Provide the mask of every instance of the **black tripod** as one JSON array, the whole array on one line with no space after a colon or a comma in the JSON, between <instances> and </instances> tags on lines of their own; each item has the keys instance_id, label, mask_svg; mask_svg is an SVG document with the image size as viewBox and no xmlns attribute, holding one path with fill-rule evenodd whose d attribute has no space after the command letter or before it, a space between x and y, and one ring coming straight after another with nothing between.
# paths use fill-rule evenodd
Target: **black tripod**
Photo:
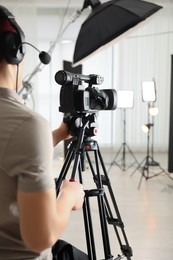
<instances>
[{"instance_id":1,"label":"black tripod","mask_svg":"<svg viewBox=\"0 0 173 260\"><path fill-rule=\"evenodd\" d=\"M89 260L97 260L97 254L95 246L94 234L92 222L92 216L90 208L90 198L95 197L97 198L98 206L98 212L100 220L101 227L102 241L104 253L104 258L101 259L110 260L119 260L123 257L127 257L127 260L131 260L132 253L132 249L129 245L125 232L124 227L118 208L104 164L98 145L96 141L91 139L91 136L93 136L94 129L90 128L90 124L91 126L95 115L91 114L87 116L84 114L80 114L80 127L75 130L75 135L73 132L74 137L70 145L64 164L60 173L59 177L56 182L57 186L57 195L62 181L66 176L72 161L74 159L73 169L72 170L71 179L74 180L78 174L80 183L83 183L82 171L84 171L84 156L86 155L96 188L97 189L93 189L85 190L85 196L83 208L83 211L87 248ZM112 225L115 231L121 249L122 255L118 255L114 259L111 252L109 236L108 231L108 224ZM95 163L95 168L92 164L89 154L91 151L94 153ZM104 187L107 187L112 203L112 205L109 204L108 197L105 191ZM115 212L116 217L114 217L112 210L112 206ZM121 243L123 239L125 244ZM103 175L100 174L102 169ZM120 235L120 230L122 234Z\"/></svg>"},{"instance_id":2,"label":"black tripod","mask_svg":"<svg viewBox=\"0 0 173 260\"><path fill-rule=\"evenodd\" d=\"M123 142L117 152L112 162L111 163L110 167L108 171L109 171L112 165L115 164L122 170L125 171L127 169L126 166L126 150L128 151L133 158L134 160L134 162L129 166L127 167L129 168L136 163L139 164L135 156L129 146L126 142L126 110L127 109L123 108ZM116 161L121 152L122 152L122 156L120 160L121 163L119 163Z\"/></svg>"}]
</instances>

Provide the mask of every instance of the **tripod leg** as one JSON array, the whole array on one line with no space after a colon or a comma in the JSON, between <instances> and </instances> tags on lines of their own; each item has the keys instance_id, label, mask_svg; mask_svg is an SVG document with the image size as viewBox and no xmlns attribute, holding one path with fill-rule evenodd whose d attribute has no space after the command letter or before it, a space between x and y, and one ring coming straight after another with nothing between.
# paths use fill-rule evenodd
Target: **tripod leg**
<instances>
[{"instance_id":1,"label":"tripod leg","mask_svg":"<svg viewBox=\"0 0 173 260\"><path fill-rule=\"evenodd\" d=\"M134 171L133 171L131 175L132 177L134 173L140 168L141 168L141 167L143 163L146 159L145 157L138 165Z\"/></svg>"},{"instance_id":2,"label":"tripod leg","mask_svg":"<svg viewBox=\"0 0 173 260\"><path fill-rule=\"evenodd\" d=\"M98 146L98 153L99 157L102 167L104 175L103 176L103 184L107 186L109 191L109 192L112 202L117 218L118 219L114 219L112 214L110 210L110 207L108 203L108 200L106 200L107 202L107 209L109 209L109 211L111 218L108 220L112 223L109 224L113 224L114 228L116 230L117 235L118 233L117 227L120 227L125 243L125 245L122 244L120 240L120 236L118 236L118 238L122 252L127 258L128 260L132 259L130 258L132 255L132 250L127 239L127 237L124 229L124 225L117 205L113 191L111 185L103 160Z\"/></svg>"},{"instance_id":3,"label":"tripod leg","mask_svg":"<svg viewBox=\"0 0 173 260\"><path fill-rule=\"evenodd\" d=\"M93 174L98 181L97 183L97 187L100 192L100 196L97 196L98 202L100 219L101 223L102 234L104 250L106 259L111 259L112 256L111 253L109 239L107 224L106 219L106 210L104 202L104 191L101 178L100 172L98 159L98 155L97 151L94 151L96 166L96 173L98 174L94 174L93 167L91 167L91 161L89 160L90 162L90 166L92 169ZM89 159L88 153L87 154L87 158Z\"/></svg>"},{"instance_id":4,"label":"tripod leg","mask_svg":"<svg viewBox=\"0 0 173 260\"><path fill-rule=\"evenodd\" d=\"M67 173L71 163L74 156L75 149L74 151L75 145L75 141L72 141L72 143L70 145L67 155L65 159L65 161L62 168L58 178L55 179L56 185L56 192L58 196L60 185L61 187L62 180L65 179Z\"/></svg>"},{"instance_id":5,"label":"tripod leg","mask_svg":"<svg viewBox=\"0 0 173 260\"><path fill-rule=\"evenodd\" d=\"M109 172L113 164L116 164L121 170L121 166L116 162L116 158L117 158L123 148L123 144L122 144L116 154L112 162L111 163L109 168L108 171Z\"/></svg>"},{"instance_id":6,"label":"tripod leg","mask_svg":"<svg viewBox=\"0 0 173 260\"><path fill-rule=\"evenodd\" d=\"M88 252L89 260L93 260L97 259L96 256L95 244L94 237L92 221L90 206L89 199L89 191L85 191L85 198L83 207L84 221L85 226L86 238Z\"/></svg>"},{"instance_id":7,"label":"tripod leg","mask_svg":"<svg viewBox=\"0 0 173 260\"><path fill-rule=\"evenodd\" d=\"M142 182L143 177L145 177L144 170L143 168L140 180L138 186L138 188L139 190Z\"/></svg>"},{"instance_id":8,"label":"tripod leg","mask_svg":"<svg viewBox=\"0 0 173 260\"><path fill-rule=\"evenodd\" d=\"M135 162L138 166L139 164L139 163L136 158L134 154L130 148L129 145L126 144L127 148L131 155L134 159L134 163L131 164L128 168L130 168Z\"/></svg>"},{"instance_id":9,"label":"tripod leg","mask_svg":"<svg viewBox=\"0 0 173 260\"><path fill-rule=\"evenodd\" d=\"M97 259L96 256L95 244L94 237L92 221L91 213L90 209L89 196L89 191L85 190L85 196L83 206L83 212L85 231L86 241L87 245L87 249L89 260L95 260ZM83 167L81 166L85 163L81 160L84 160L84 155L85 154L81 154L81 159L78 167L79 173L79 177L80 183L83 183L82 172ZM82 152L84 153L84 151Z\"/></svg>"},{"instance_id":10,"label":"tripod leg","mask_svg":"<svg viewBox=\"0 0 173 260\"><path fill-rule=\"evenodd\" d=\"M96 169L98 166L98 159L99 157L102 168L104 174L102 177L99 173L99 176L96 175L94 171L93 167L90 160L88 152L86 153L89 164L93 174L94 180L98 188L100 182L108 187L108 189L112 202L117 218L114 218L107 198L106 193L104 193L104 209L105 209L104 213L108 222L108 224L114 225L113 226L119 242L121 250L124 256L126 256L128 260L131 260L132 252L131 246L130 248L125 232L124 227L118 208L110 183L106 170L100 151L98 145L97 148L95 152L96 162ZM118 226L121 229L122 233L125 243L123 246L118 230ZM98 157L97 159L97 154L98 156ZM101 177L101 181L100 179Z\"/></svg>"},{"instance_id":11,"label":"tripod leg","mask_svg":"<svg viewBox=\"0 0 173 260\"><path fill-rule=\"evenodd\" d=\"M98 206L99 210L99 214L101 226L102 236L105 259L109 259L109 260L113 259L112 256L110 248L110 245L108 232L106 216L106 211L104 201L104 190L102 186L102 183L100 177L98 160L97 155L95 152L95 157L97 173L96 175L90 159L88 154L86 151L86 153L90 168L93 174L94 178L98 180L97 185L98 190L90 190L90 196L97 196Z\"/></svg>"}]
</instances>

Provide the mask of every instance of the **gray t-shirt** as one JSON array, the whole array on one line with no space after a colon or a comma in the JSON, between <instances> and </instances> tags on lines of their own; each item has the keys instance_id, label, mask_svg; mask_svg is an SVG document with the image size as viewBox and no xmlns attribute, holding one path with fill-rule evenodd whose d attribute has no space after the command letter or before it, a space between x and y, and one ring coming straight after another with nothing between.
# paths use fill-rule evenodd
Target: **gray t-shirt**
<instances>
[{"instance_id":1,"label":"gray t-shirt","mask_svg":"<svg viewBox=\"0 0 173 260\"><path fill-rule=\"evenodd\" d=\"M21 238L19 226L19 218L16 195L17 197L17 190L28 192L31 192L45 190L55 185L52 172L53 150L52 136L50 127L47 121L43 117L27 108L21 101L19 96L13 90L2 88L0 88L0 260L12 259L14 260L37 259L52 259L51 254L51 249L46 250L41 254L32 251L26 247Z\"/></svg>"}]
</instances>

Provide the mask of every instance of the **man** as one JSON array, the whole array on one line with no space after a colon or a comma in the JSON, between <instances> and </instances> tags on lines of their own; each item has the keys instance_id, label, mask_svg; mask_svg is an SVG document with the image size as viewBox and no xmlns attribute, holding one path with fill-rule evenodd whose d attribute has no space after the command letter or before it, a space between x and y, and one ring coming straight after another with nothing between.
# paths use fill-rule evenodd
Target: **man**
<instances>
[{"instance_id":1,"label":"man","mask_svg":"<svg viewBox=\"0 0 173 260\"><path fill-rule=\"evenodd\" d=\"M0 5L0 259L42 259L52 259L51 248L60 237L67 225L70 217L71 211L80 209L82 207L84 195L83 186L78 182L63 181L58 198L56 198L56 194L54 180L52 173L53 149L53 145L57 145L60 141L70 136L66 125L62 123L59 128L53 131L53 137L48 123L43 117L27 108L22 102L16 91L21 84L22 74L22 62L24 55L22 48L20 36L22 32L15 21L13 15L5 8ZM18 58L18 51L20 53Z\"/></svg>"}]
</instances>

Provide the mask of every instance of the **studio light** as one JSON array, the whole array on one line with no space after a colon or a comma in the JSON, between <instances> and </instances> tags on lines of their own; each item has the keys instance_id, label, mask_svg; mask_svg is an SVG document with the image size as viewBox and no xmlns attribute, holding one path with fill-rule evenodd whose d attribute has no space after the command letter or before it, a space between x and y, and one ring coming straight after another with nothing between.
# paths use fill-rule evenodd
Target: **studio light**
<instances>
[{"instance_id":1,"label":"studio light","mask_svg":"<svg viewBox=\"0 0 173 260\"><path fill-rule=\"evenodd\" d=\"M147 125L145 124L144 123L141 127L141 128L144 133L148 133L149 129Z\"/></svg>"},{"instance_id":2,"label":"studio light","mask_svg":"<svg viewBox=\"0 0 173 260\"><path fill-rule=\"evenodd\" d=\"M157 115L159 111L158 107L154 106L156 105L151 105L153 106L150 106L149 110L149 114L152 116L156 116Z\"/></svg>"},{"instance_id":3,"label":"studio light","mask_svg":"<svg viewBox=\"0 0 173 260\"><path fill-rule=\"evenodd\" d=\"M126 36L126 32L129 34L134 27L143 21L144 21L149 17L162 8L162 7L152 3L144 1L138 0L113 0L102 4L99 0L85 0L83 7L81 11L90 6L92 9L91 13L81 26L76 42L73 58L73 64L77 64L100 48L111 45L116 42L121 38Z\"/></svg>"},{"instance_id":4,"label":"studio light","mask_svg":"<svg viewBox=\"0 0 173 260\"><path fill-rule=\"evenodd\" d=\"M131 90L117 90L117 108L133 108L134 104L134 98L133 91Z\"/></svg>"},{"instance_id":5,"label":"studio light","mask_svg":"<svg viewBox=\"0 0 173 260\"><path fill-rule=\"evenodd\" d=\"M155 102L156 100L156 90L155 81L143 81L142 84L142 100L145 102Z\"/></svg>"},{"instance_id":6,"label":"studio light","mask_svg":"<svg viewBox=\"0 0 173 260\"><path fill-rule=\"evenodd\" d=\"M154 124L143 124L141 128L144 133L148 134L150 130L153 125Z\"/></svg>"},{"instance_id":7,"label":"studio light","mask_svg":"<svg viewBox=\"0 0 173 260\"><path fill-rule=\"evenodd\" d=\"M164 173L169 176L167 172L162 168L158 162L154 160L154 118L158 113L159 109L155 106L156 96L156 85L154 80L152 81L143 81L142 84L142 101L146 102L148 108L147 112L148 116L148 123L141 126L142 131L146 134L147 134L147 149L145 158L143 159L137 168L133 171L132 175L134 174L136 170L140 169L142 173L138 188L140 188L143 176L146 180L155 177L161 174L162 173ZM159 171L159 173L157 173L151 176L149 176L150 171L150 167L157 167Z\"/></svg>"}]
</instances>

